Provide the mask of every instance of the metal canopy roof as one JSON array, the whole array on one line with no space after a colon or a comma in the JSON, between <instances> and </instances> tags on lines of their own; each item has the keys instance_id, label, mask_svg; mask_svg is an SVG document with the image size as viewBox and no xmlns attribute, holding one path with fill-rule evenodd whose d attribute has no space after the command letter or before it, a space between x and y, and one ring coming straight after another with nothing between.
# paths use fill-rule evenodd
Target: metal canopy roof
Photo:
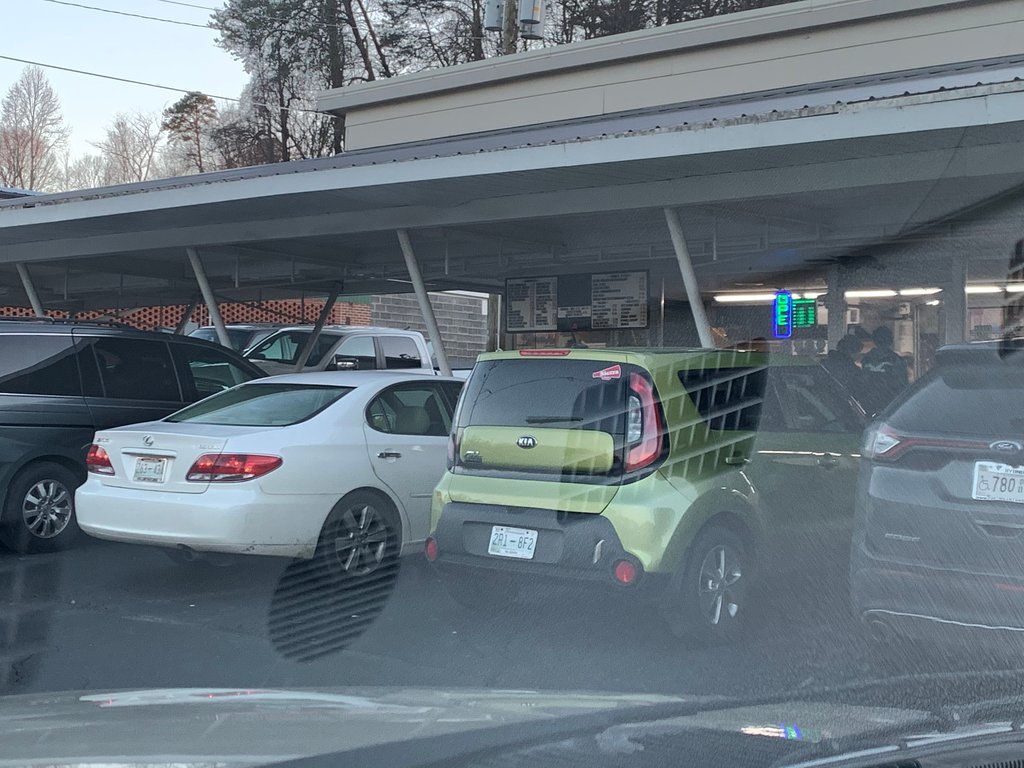
<instances>
[{"instance_id":1,"label":"metal canopy roof","mask_svg":"<svg viewBox=\"0 0 1024 768\"><path fill-rule=\"evenodd\" d=\"M682 292L661 207L678 207L703 290L741 286L751 275L821 272L821 265L895 238L1017 187L1024 171L1024 69L1019 61L1000 61L869 82L825 84L804 91L701 103L645 114L347 154L331 158L0 202L0 291L22 301L15 262L28 263L42 299L49 308L106 308L189 302L197 291L184 249L198 247L217 295L226 300L251 300L326 291L339 280L346 294L398 292L410 288L395 230L408 228L429 289L501 290L506 276L612 270L638 264L667 279L669 294Z\"/></svg>"}]
</instances>

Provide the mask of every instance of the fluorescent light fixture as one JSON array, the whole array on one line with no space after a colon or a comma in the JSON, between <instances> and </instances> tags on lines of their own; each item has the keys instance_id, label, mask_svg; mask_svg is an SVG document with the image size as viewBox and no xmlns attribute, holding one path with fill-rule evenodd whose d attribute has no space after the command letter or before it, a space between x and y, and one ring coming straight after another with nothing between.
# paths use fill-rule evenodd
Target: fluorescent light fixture
<instances>
[{"instance_id":1,"label":"fluorescent light fixture","mask_svg":"<svg viewBox=\"0 0 1024 768\"><path fill-rule=\"evenodd\" d=\"M750 303L771 302L775 301L776 293L730 293L728 294L718 294L713 297L714 301L721 303Z\"/></svg>"},{"instance_id":2,"label":"fluorescent light fixture","mask_svg":"<svg viewBox=\"0 0 1024 768\"><path fill-rule=\"evenodd\" d=\"M1017 293L1024 292L1024 283L1010 283L1005 286L1005 291L1012 293Z\"/></svg>"},{"instance_id":3,"label":"fluorescent light fixture","mask_svg":"<svg viewBox=\"0 0 1024 768\"><path fill-rule=\"evenodd\" d=\"M924 296L933 295L942 291L942 288L908 288L899 290L899 295L908 297L917 296Z\"/></svg>"},{"instance_id":4,"label":"fluorescent light fixture","mask_svg":"<svg viewBox=\"0 0 1024 768\"><path fill-rule=\"evenodd\" d=\"M1002 293L1004 289L1000 286L992 285L969 285L965 287L965 292L968 294L995 294Z\"/></svg>"},{"instance_id":5,"label":"fluorescent light fixture","mask_svg":"<svg viewBox=\"0 0 1024 768\"><path fill-rule=\"evenodd\" d=\"M826 291L814 291L810 292L804 292L800 294L800 298L807 299L816 299L826 294Z\"/></svg>"},{"instance_id":6,"label":"fluorescent light fixture","mask_svg":"<svg viewBox=\"0 0 1024 768\"><path fill-rule=\"evenodd\" d=\"M885 298L897 296L897 291L889 289L874 289L872 290L853 290L845 292L845 298Z\"/></svg>"},{"instance_id":7,"label":"fluorescent light fixture","mask_svg":"<svg viewBox=\"0 0 1024 768\"><path fill-rule=\"evenodd\" d=\"M928 306L938 306L942 303L941 302L940 300L931 300L926 302L927 307Z\"/></svg>"}]
</instances>

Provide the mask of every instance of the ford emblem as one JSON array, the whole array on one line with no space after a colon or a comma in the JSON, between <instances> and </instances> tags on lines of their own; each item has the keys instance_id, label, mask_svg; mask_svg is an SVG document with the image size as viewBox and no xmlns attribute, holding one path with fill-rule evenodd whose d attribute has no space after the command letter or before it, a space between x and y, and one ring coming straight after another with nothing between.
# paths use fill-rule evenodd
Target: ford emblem
<instances>
[{"instance_id":1,"label":"ford emblem","mask_svg":"<svg viewBox=\"0 0 1024 768\"><path fill-rule=\"evenodd\" d=\"M518 438L516 442L517 446L523 449L531 449L537 446L537 441L535 437L527 435L525 435Z\"/></svg>"},{"instance_id":2,"label":"ford emblem","mask_svg":"<svg viewBox=\"0 0 1024 768\"><path fill-rule=\"evenodd\" d=\"M150 435L145 435L142 440L143 444L147 447L153 446L154 442L154 438Z\"/></svg>"},{"instance_id":3,"label":"ford emblem","mask_svg":"<svg viewBox=\"0 0 1024 768\"><path fill-rule=\"evenodd\" d=\"M1016 441L1004 440L1003 440L990 443L990 448L994 451L1005 453L1014 453L1022 451L1022 444Z\"/></svg>"}]
</instances>

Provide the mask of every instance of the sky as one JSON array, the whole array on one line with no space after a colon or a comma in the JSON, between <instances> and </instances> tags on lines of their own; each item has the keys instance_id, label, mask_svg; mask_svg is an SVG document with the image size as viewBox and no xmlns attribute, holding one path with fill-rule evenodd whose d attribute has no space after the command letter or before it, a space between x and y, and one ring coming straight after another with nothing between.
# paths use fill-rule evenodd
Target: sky
<instances>
[{"instance_id":1,"label":"sky","mask_svg":"<svg viewBox=\"0 0 1024 768\"><path fill-rule=\"evenodd\" d=\"M0 0L0 15L4 27L0 55L236 98L248 79L241 66L215 44L216 33L212 30L120 16L41 0ZM65 119L71 129L70 150L73 157L96 151L90 143L103 139L106 126L118 112L159 112L181 97L179 93L43 68L60 101ZM156 0L73 0L80 4L204 25L209 18L210 11L180 6ZM0 95L5 93L27 65L0 59ZM186 0L194 4L212 7L223 5L221 0Z\"/></svg>"}]
</instances>

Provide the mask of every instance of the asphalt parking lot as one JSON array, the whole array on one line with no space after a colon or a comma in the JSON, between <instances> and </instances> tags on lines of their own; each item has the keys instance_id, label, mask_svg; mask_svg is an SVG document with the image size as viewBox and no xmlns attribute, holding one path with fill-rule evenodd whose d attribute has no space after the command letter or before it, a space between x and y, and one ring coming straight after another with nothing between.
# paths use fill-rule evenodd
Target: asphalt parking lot
<instances>
[{"instance_id":1,"label":"asphalt parking lot","mask_svg":"<svg viewBox=\"0 0 1024 768\"><path fill-rule=\"evenodd\" d=\"M307 565L247 558L229 567L175 563L155 549L91 541L61 554L23 557L0 553L0 572L8 602L3 614L4 693L166 687L289 687L361 685L567 689L719 694L747 698L788 690L835 686L878 675L871 662L870 649L835 592L823 594L810 584L774 597L759 631L749 641L730 647L698 649L681 646L646 608L621 601L586 597L568 604L526 605L485 616L468 613L442 591L418 557L404 561L390 596L378 612L356 597L338 596Z\"/></svg>"}]
</instances>

